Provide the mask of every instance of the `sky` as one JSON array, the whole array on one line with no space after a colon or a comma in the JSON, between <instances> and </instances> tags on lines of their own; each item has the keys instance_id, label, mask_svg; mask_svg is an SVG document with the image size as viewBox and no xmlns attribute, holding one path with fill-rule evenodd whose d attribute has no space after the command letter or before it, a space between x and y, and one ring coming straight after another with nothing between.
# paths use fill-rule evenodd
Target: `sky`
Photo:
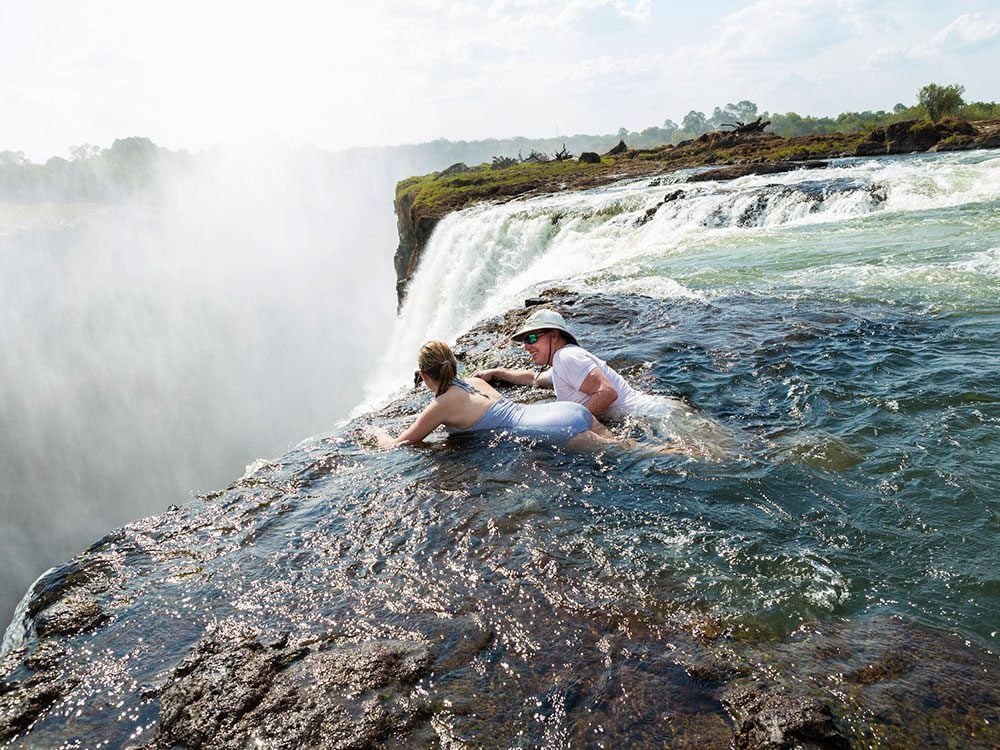
<instances>
[{"instance_id":1,"label":"sky","mask_svg":"<svg viewBox=\"0 0 1000 750\"><path fill-rule=\"evenodd\" d=\"M347 2L228 0L0 0L0 150L20 151L37 164L83 143L108 148L116 138L143 136L166 148L197 151L219 145L247 147L315 145L328 150L430 141L616 133L621 127L637 130L744 100L755 102L761 111L832 117L844 111L891 110L896 103L914 104L920 88L928 83L964 85L966 101L1000 101L1000 0L954 0L944 3L921 0L717 0L681 4L651 0L368 0Z\"/></svg>"}]
</instances>

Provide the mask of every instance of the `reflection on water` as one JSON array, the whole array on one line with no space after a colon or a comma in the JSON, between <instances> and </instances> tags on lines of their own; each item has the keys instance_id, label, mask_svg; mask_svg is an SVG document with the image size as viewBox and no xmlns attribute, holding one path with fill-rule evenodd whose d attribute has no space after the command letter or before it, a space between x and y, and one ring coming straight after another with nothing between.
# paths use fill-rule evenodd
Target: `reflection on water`
<instances>
[{"instance_id":1,"label":"reflection on water","mask_svg":"<svg viewBox=\"0 0 1000 750\"><path fill-rule=\"evenodd\" d=\"M730 726L712 691L720 681L787 660L815 691L828 689L830 668L865 709L900 716L920 735L922 721L893 694L879 703L865 668L861 631L873 644L917 638L893 614L985 645L995 636L996 495L987 491L996 474L997 375L979 356L1000 331L983 329L978 342L946 321L878 305L852 315L817 302L790 307L759 299L717 300L708 319L702 304L622 297L576 308L580 335L599 342L615 362L658 360L652 371L664 391L683 384L688 398L738 437L740 451L725 461L617 450L594 458L497 437L435 440L420 447L377 453L354 442L354 432L310 443L259 469L228 490L107 537L82 559L73 575L115 581L105 595L121 612L77 649L87 649L86 678L71 697L89 707L79 721L131 731L155 718L155 707L138 686L156 685L199 637L225 627L364 640L429 641L435 648L434 672L419 685L440 707L435 732L537 746L579 747L604 728L640 747L689 736L726 743ZM652 306L676 325L623 341L600 340L609 309L625 316ZM927 675L916 662L885 673L916 692ZM413 390L391 421L419 408L426 396ZM134 707L123 715L95 697L100 694ZM937 711L952 711L954 695L946 694ZM767 642L786 638L777 655ZM958 644L933 646L950 654Z\"/></svg>"}]
</instances>

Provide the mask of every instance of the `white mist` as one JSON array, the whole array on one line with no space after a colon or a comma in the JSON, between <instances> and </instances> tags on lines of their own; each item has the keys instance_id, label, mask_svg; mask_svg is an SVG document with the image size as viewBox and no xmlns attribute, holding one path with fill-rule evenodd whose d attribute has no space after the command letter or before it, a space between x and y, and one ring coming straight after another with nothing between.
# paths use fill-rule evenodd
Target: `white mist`
<instances>
[{"instance_id":1,"label":"white mist","mask_svg":"<svg viewBox=\"0 0 1000 750\"><path fill-rule=\"evenodd\" d=\"M122 205L0 205L0 529L0 618L6 623L20 594L45 568L64 561L118 525L190 499L193 493L228 486L255 458L275 456L306 437L329 430L361 399L364 383L393 325L396 302L392 257L397 241L391 199L395 181L407 170L375 155L331 155L313 149L282 153L215 153L199 155L184 172L161 176L155 196Z\"/></svg>"}]
</instances>

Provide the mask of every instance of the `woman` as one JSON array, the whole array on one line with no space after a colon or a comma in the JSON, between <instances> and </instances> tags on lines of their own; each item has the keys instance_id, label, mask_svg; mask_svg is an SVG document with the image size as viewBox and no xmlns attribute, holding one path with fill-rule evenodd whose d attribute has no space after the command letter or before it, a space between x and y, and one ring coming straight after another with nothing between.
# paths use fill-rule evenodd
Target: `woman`
<instances>
[{"instance_id":1,"label":"woman","mask_svg":"<svg viewBox=\"0 0 1000 750\"><path fill-rule=\"evenodd\" d=\"M379 447L388 448L421 441L440 425L444 425L450 434L495 430L502 430L578 450L596 450L617 442L606 428L597 421L584 406L571 402L550 402L539 404L518 404L502 396L489 384L478 378L463 380L457 377L458 363L450 347L442 341L430 341L423 345L418 356L419 378L436 396L410 426L395 439L383 428L374 428Z\"/></svg>"}]
</instances>

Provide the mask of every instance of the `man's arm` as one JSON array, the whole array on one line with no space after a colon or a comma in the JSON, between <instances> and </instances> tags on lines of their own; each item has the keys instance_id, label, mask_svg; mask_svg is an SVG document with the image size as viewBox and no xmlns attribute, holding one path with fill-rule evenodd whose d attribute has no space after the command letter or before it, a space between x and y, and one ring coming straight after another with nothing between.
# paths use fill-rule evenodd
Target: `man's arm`
<instances>
[{"instance_id":1,"label":"man's arm","mask_svg":"<svg viewBox=\"0 0 1000 750\"><path fill-rule=\"evenodd\" d=\"M523 369L494 368L477 372L473 376L491 383L495 378L512 384L549 388L553 388L550 372L537 373L531 370Z\"/></svg>"},{"instance_id":2,"label":"man's arm","mask_svg":"<svg viewBox=\"0 0 1000 750\"><path fill-rule=\"evenodd\" d=\"M578 389L589 396L587 408L593 415L599 417L605 414L618 397L618 392L599 368L594 367L587 375Z\"/></svg>"}]
</instances>

